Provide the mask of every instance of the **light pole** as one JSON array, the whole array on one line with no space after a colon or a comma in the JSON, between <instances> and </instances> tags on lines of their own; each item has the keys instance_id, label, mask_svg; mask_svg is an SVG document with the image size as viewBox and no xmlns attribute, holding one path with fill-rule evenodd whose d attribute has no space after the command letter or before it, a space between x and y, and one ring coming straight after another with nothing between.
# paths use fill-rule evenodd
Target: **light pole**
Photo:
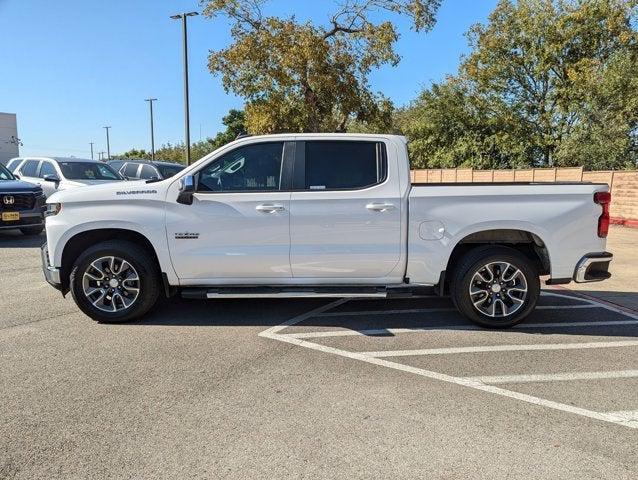
<instances>
[{"instance_id":1,"label":"light pole","mask_svg":"<svg viewBox=\"0 0 638 480\"><path fill-rule=\"evenodd\" d=\"M148 98L150 99L145 99L145 101L149 102L150 108L150 116L151 138L151 160L155 162L155 157L154 136L154 132L153 109L153 101L157 101L157 99L155 98Z\"/></svg>"},{"instance_id":2,"label":"light pole","mask_svg":"<svg viewBox=\"0 0 638 480\"><path fill-rule=\"evenodd\" d=\"M177 14L170 17L172 19L182 19L183 47L183 66L184 88L185 127L185 144L187 165L191 165L190 136L189 105L188 57L187 34L187 17L192 16L197 16L198 12L185 12L187 13Z\"/></svg>"},{"instance_id":3,"label":"light pole","mask_svg":"<svg viewBox=\"0 0 638 480\"><path fill-rule=\"evenodd\" d=\"M111 159L110 154L110 146L109 133L109 129L112 127L110 126L106 126L102 127L106 130L107 150L107 159L109 160Z\"/></svg>"},{"instance_id":4,"label":"light pole","mask_svg":"<svg viewBox=\"0 0 638 480\"><path fill-rule=\"evenodd\" d=\"M94 160L94 153L93 148L94 142L90 142L91 156L91 160Z\"/></svg>"}]
</instances>

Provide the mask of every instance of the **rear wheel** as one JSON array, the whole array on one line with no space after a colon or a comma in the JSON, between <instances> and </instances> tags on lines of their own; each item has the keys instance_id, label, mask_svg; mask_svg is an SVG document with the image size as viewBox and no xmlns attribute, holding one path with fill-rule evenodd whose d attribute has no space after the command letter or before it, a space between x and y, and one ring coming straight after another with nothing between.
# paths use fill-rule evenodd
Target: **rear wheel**
<instances>
[{"instance_id":1,"label":"rear wheel","mask_svg":"<svg viewBox=\"0 0 638 480\"><path fill-rule=\"evenodd\" d=\"M44 228L44 226L36 226L32 227L26 227L20 228L20 231L23 235L28 236L33 236L41 234Z\"/></svg>"},{"instance_id":2,"label":"rear wheel","mask_svg":"<svg viewBox=\"0 0 638 480\"><path fill-rule=\"evenodd\" d=\"M159 295L161 281L156 262L146 250L133 243L124 241L106 241L90 248L77 259L72 269L70 280L71 293L78 307L87 315L95 320L107 323L119 323L139 318L150 310L156 302Z\"/></svg>"},{"instance_id":3,"label":"rear wheel","mask_svg":"<svg viewBox=\"0 0 638 480\"><path fill-rule=\"evenodd\" d=\"M537 269L530 259L514 249L500 246L478 247L469 252L460 262L454 272L451 287L452 298L458 310L471 321L488 328L507 328L522 322L535 308L540 292L540 283Z\"/></svg>"}]
</instances>

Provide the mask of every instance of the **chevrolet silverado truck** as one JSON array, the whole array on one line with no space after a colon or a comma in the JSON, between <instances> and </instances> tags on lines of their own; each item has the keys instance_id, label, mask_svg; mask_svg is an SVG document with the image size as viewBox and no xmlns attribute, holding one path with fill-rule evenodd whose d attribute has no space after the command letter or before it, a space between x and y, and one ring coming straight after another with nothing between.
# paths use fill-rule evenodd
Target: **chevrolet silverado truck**
<instances>
[{"instance_id":1,"label":"chevrolet silverado truck","mask_svg":"<svg viewBox=\"0 0 638 480\"><path fill-rule=\"evenodd\" d=\"M402 136L357 134L291 134L245 137L220 148L167 180L118 183L55 193L48 199L46 224L47 242L41 250L46 280L65 294L70 291L79 308L91 318L105 322L122 322L140 317L151 309L160 295L207 299L245 297L378 297L409 296L428 290L451 296L458 310L474 323L493 328L508 327L523 321L534 308L539 296L541 275L547 284L599 281L608 278L612 255L606 251L610 197L607 184L569 183L411 184L407 142Z\"/></svg>"},{"instance_id":2,"label":"chevrolet silverado truck","mask_svg":"<svg viewBox=\"0 0 638 480\"><path fill-rule=\"evenodd\" d=\"M23 235L38 235L44 230L44 221L45 197L43 191L39 186L20 180L0 163L0 231L19 229Z\"/></svg>"}]
</instances>

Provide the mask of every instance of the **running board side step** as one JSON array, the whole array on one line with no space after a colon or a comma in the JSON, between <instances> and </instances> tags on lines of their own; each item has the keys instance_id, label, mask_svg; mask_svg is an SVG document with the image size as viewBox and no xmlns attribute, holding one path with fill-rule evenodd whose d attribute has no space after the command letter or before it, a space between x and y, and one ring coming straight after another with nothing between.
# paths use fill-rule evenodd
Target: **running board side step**
<instances>
[{"instance_id":1,"label":"running board side step","mask_svg":"<svg viewBox=\"0 0 638 480\"><path fill-rule=\"evenodd\" d=\"M395 287L360 287L352 286L336 287L332 286L328 287L319 286L313 287L258 287L214 287L184 288L181 292L182 297L188 299L244 298L368 298L394 298L409 297L416 295L431 294L432 290L427 287L415 288L403 286Z\"/></svg>"}]
</instances>

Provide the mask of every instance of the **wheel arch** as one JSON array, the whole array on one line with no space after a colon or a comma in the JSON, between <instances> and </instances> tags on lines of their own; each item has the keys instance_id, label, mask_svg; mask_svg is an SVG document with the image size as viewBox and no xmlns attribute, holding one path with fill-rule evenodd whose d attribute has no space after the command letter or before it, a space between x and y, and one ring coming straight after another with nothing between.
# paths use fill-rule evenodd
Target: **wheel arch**
<instances>
[{"instance_id":1,"label":"wheel arch","mask_svg":"<svg viewBox=\"0 0 638 480\"><path fill-rule=\"evenodd\" d=\"M438 289L443 293L446 289L446 284L460 261L467 253L477 248L485 246L505 246L517 250L531 260L537 268L540 275L547 275L551 273L551 261L549 248L547 244L539 234L525 228L491 228L489 229L479 229L466 234L458 239L452 246L445 269L441 273L441 284Z\"/></svg>"},{"instance_id":2,"label":"wheel arch","mask_svg":"<svg viewBox=\"0 0 638 480\"><path fill-rule=\"evenodd\" d=\"M144 235L138 231L122 228L98 228L77 233L73 236L65 243L61 259L61 280L63 289L68 290L71 270L78 257L90 246L104 241L113 240L119 240L131 242L143 248L150 253L155 262L157 267L160 272L162 271L158 255L155 248L149 239Z\"/></svg>"}]
</instances>

